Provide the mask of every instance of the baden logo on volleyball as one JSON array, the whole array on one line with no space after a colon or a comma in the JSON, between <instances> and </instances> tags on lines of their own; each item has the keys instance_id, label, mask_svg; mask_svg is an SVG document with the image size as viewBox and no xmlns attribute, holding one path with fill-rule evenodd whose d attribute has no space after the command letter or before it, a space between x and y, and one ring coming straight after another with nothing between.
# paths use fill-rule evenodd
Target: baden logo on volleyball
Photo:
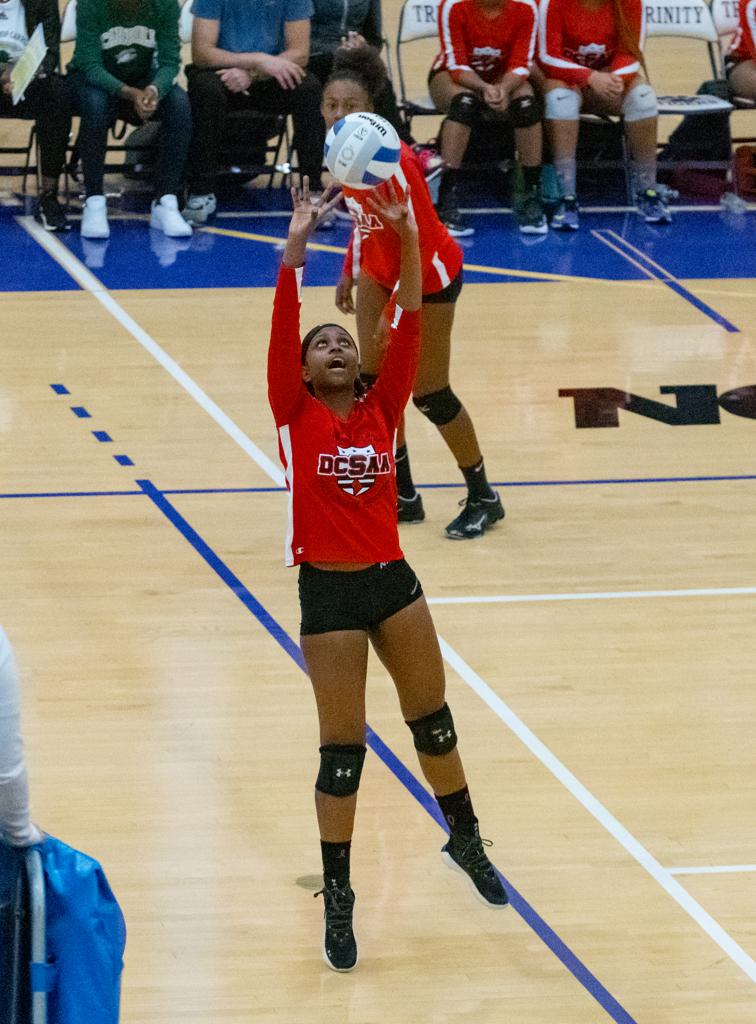
<instances>
[{"instance_id":1,"label":"baden logo on volleyball","mask_svg":"<svg viewBox=\"0 0 756 1024\"><path fill-rule=\"evenodd\" d=\"M401 144L396 131L389 122L377 115L365 111L350 114L336 122L327 134L324 150L324 157L329 170L337 181L346 187L359 190L372 188L391 178L398 171L401 152Z\"/></svg>"}]
</instances>

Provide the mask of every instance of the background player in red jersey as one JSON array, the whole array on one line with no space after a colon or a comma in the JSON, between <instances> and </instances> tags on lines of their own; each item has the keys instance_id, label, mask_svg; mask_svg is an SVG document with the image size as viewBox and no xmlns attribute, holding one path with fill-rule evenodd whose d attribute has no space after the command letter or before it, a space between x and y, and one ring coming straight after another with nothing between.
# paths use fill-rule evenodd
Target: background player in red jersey
<instances>
[{"instance_id":1,"label":"background player in red jersey","mask_svg":"<svg viewBox=\"0 0 756 1024\"><path fill-rule=\"evenodd\" d=\"M417 157L402 143L400 169L394 180L399 187L411 186L413 210L418 226L421 250L423 307L421 353L413 388L413 402L438 429L455 458L467 483L468 493L462 512L446 527L446 535L454 540L480 537L488 527L505 516L501 502L488 483L483 460L471 418L451 388L449 383L451 336L456 300L462 288L462 253L437 217ZM368 192L347 191L347 202L356 222L336 295L336 305L343 313L356 313L363 379L369 385L378 372L381 352L381 315L399 277L399 241L376 215L367 198ZM332 73L324 89L322 110L328 129L340 118L358 110L373 111L374 99L386 74L382 62L372 51L339 51ZM421 522L424 518L423 504L412 479L402 423L396 449L399 522ZM352 297L354 283L359 276L356 307Z\"/></svg>"},{"instance_id":2,"label":"background player in red jersey","mask_svg":"<svg viewBox=\"0 0 756 1024\"><path fill-rule=\"evenodd\" d=\"M545 234L548 228L540 197L542 150L541 108L528 79L534 58L538 13L534 0L442 0L438 20L441 49L433 64L429 78L430 95L438 109L447 114L441 133L441 152L444 162L438 204L443 221L452 235L461 236L473 234L473 229L460 217L456 189L457 179L473 129L495 131L505 120L513 125L517 152L523 170L524 191L515 201L515 213L521 233Z\"/></svg>"},{"instance_id":3,"label":"background player in red jersey","mask_svg":"<svg viewBox=\"0 0 756 1024\"><path fill-rule=\"evenodd\" d=\"M642 52L645 34L645 16L641 0L540 0L539 61L546 78L545 122L554 164L564 200L552 219L552 227L561 230L577 230L579 225L576 195L576 156L580 112L622 115L632 154L638 208L648 223L668 223L671 217L662 192L656 185L656 165L658 106L655 92L640 72L645 69Z\"/></svg>"},{"instance_id":4,"label":"background player in red jersey","mask_svg":"<svg viewBox=\"0 0 756 1024\"><path fill-rule=\"evenodd\" d=\"M307 177L302 195L292 190L294 207L275 296L268 366L269 398L276 422L289 493L287 564L300 564L301 645L315 695L320 725L320 764L315 794L324 869L325 935L324 954L327 964L337 971L351 971L358 959L351 918L355 899L350 883L350 849L358 789L365 753L365 695L369 640L396 684L403 716L412 732L420 763L452 832L442 852L448 864L468 874L478 896L491 906L505 906L508 897L484 850L466 784L452 718L444 697L444 670L434 626L418 579L403 558L398 539L392 448L395 429L410 394L418 353L422 279L417 231L407 194L400 200L392 186L385 197L374 194L373 209L400 243L399 285L381 377L366 396L362 393L356 344L347 331L335 324L316 326L299 342L299 292L308 236L335 201L325 196L316 204L309 199Z\"/></svg>"},{"instance_id":5,"label":"background player in red jersey","mask_svg":"<svg viewBox=\"0 0 756 1024\"><path fill-rule=\"evenodd\" d=\"M729 84L734 95L756 100L756 0L739 0L739 27L725 60Z\"/></svg>"}]
</instances>

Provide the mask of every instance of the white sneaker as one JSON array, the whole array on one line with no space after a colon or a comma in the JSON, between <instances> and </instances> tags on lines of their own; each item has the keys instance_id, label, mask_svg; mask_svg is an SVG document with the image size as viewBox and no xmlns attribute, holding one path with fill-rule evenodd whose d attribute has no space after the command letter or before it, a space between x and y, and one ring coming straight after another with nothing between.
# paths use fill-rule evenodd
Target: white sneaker
<instances>
[{"instance_id":1,"label":"white sneaker","mask_svg":"<svg viewBox=\"0 0 756 1024\"><path fill-rule=\"evenodd\" d=\"M191 226L179 212L177 198L171 194L166 194L157 201L153 202L151 208L150 227L163 232L167 237L184 237L191 236L192 232Z\"/></svg>"},{"instance_id":2,"label":"white sneaker","mask_svg":"<svg viewBox=\"0 0 756 1024\"><path fill-rule=\"evenodd\" d=\"M87 198L83 210L81 225L81 236L90 239L107 239L110 235L107 214L106 200L104 195L95 195Z\"/></svg>"},{"instance_id":3,"label":"white sneaker","mask_svg":"<svg viewBox=\"0 0 756 1024\"><path fill-rule=\"evenodd\" d=\"M190 195L182 212L185 220L193 224L204 224L212 214L216 213L217 203L215 195L211 193L204 195Z\"/></svg>"}]
</instances>

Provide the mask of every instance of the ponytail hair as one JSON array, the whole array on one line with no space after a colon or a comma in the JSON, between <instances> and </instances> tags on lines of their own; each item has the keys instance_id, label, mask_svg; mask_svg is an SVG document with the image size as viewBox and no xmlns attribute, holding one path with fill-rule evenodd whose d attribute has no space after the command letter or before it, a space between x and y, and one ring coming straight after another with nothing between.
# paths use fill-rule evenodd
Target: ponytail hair
<instances>
[{"instance_id":1,"label":"ponytail hair","mask_svg":"<svg viewBox=\"0 0 756 1024\"><path fill-rule=\"evenodd\" d=\"M640 64L647 79L649 78L647 66L637 38L635 36L633 29L629 23L625 9L627 0L611 0L614 11L615 23L622 48L627 52L633 55Z\"/></svg>"}]
</instances>

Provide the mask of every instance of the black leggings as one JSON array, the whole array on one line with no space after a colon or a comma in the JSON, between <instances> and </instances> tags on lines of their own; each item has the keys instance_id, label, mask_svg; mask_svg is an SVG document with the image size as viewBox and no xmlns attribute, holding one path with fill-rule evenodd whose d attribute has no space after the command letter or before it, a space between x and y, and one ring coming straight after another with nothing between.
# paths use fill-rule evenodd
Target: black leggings
<instances>
[{"instance_id":1,"label":"black leggings","mask_svg":"<svg viewBox=\"0 0 756 1024\"><path fill-rule=\"evenodd\" d=\"M27 88L24 100L14 106L10 97L0 92L0 118L18 118L36 121L37 135L39 141L41 172L44 178L58 179L62 171L71 128L71 108L68 89L64 80L59 76L54 74L49 77L33 80Z\"/></svg>"},{"instance_id":2,"label":"black leggings","mask_svg":"<svg viewBox=\"0 0 756 1024\"><path fill-rule=\"evenodd\" d=\"M273 78L251 84L248 95L232 92L225 87L215 71L190 65L187 69L187 78L194 130L188 165L189 190L194 194L213 193L219 153L223 137L226 110L250 110L272 115L291 114L294 126L293 146L297 151L300 175L308 175L313 188L320 188L325 130L320 110L321 92L320 84L313 74L307 74L295 89L283 89Z\"/></svg>"}]
</instances>

